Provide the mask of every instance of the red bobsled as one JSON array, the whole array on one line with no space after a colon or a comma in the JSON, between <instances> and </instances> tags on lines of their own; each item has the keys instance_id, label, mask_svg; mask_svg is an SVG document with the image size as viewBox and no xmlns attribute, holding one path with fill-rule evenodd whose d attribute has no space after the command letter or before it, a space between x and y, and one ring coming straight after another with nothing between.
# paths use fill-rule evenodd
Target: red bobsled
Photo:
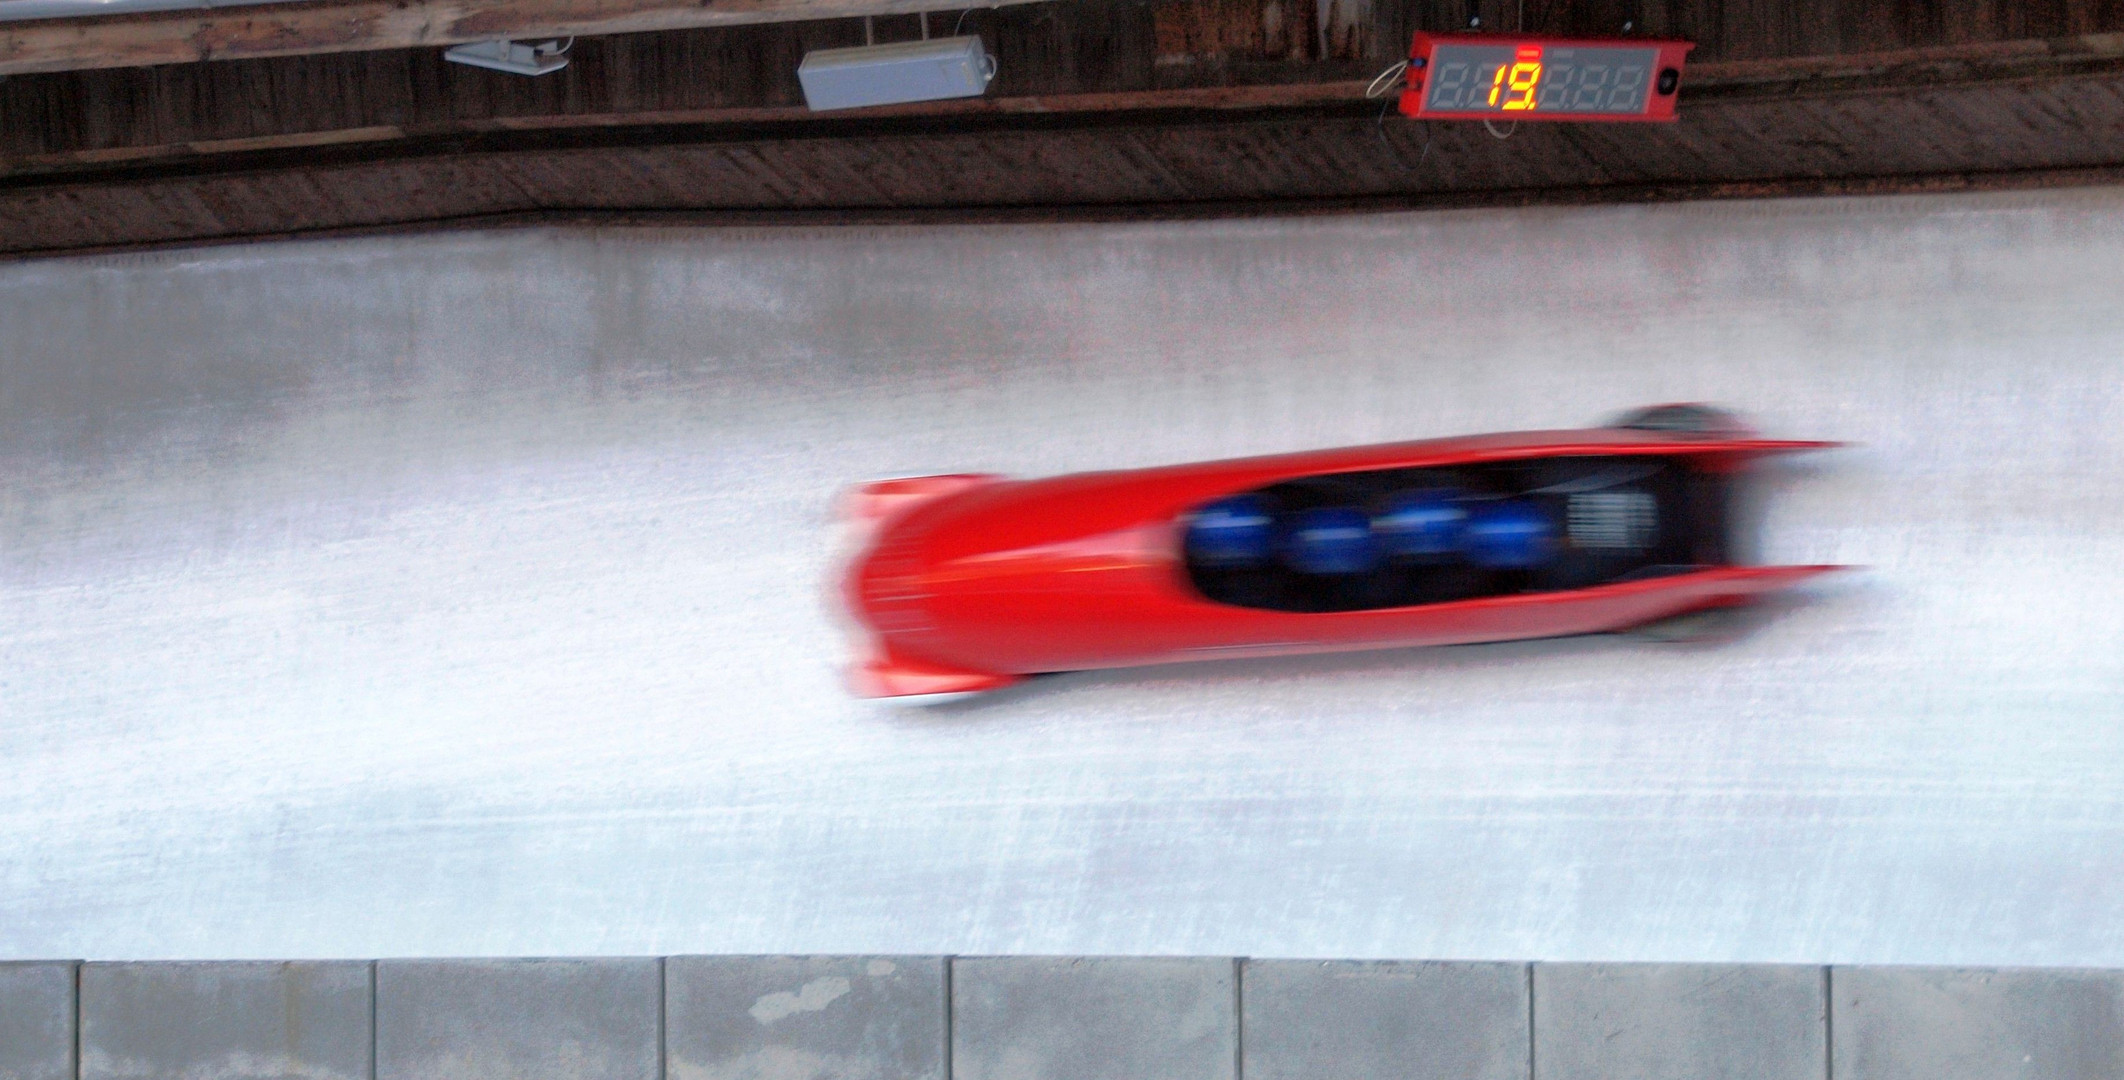
<instances>
[{"instance_id":1,"label":"red bobsled","mask_svg":"<svg viewBox=\"0 0 2124 1080\"><path fill-rule=\"evenodd\" d=\"M844 580L845 602L860 628L862 655L851 672L852 690L866 698L959 696L1002 688L1033 674L1216 658L1485 642L1675 625L1837 567L1735 565L1729 512L1733 475L1755 458L1837 444L1760 438L1729 415L1700 405L1642 409L1604 428L1475 436L1023 481L988 475L934 476L872 483L853 492L845 509L867 535Z\"/></svg>"}]
</instances>

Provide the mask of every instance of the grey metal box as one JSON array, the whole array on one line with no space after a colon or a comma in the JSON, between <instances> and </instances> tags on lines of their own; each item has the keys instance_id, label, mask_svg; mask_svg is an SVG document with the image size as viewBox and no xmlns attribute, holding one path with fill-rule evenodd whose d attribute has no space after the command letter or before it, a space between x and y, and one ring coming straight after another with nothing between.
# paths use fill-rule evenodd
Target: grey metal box
<instances>
[{"instance_id":1,"label":"grey metal box","mask_svg":"<svg viewBox=\"0 0 2124 1080\"><path fill-rule=\"evenodd\" d=\"M963 36L919 41L812 51L803 58L798 73L808 106L815 111L978 96L983 93L995 68L978 36Z\"/></svg>"}]
</instances>

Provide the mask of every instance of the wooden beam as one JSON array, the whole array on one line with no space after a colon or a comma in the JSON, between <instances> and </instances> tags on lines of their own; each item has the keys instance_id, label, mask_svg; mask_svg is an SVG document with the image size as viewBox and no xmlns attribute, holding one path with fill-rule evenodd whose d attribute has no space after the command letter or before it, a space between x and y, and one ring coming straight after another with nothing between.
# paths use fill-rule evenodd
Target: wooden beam
<instances>
[{"instance_id":1,"label":"wooden beam","mask_svg":"<svg viewBox=\"0 0 2124 1080\"><path fill-rule=\"evenodd\" d=\"M0 75L169 64L212 60L439 46L498 39L539 39L965 9L1032 2L1036 0L699 0L310 0L303 2L0 23Z\"/></svg>"},{"instance_id":2,"label":"wooden beam","mask_svg":"<svg viewBox=\"0 0 2124 1080\"><path fill-rule=\"evenodd\" d=\"M339 144L225 146L205 160L101 167L0 181L0 255L195 242L576 214L587 220L765 220L862 220L877 214L967 215L1014 214L1228 212L1245 205L1301 211L1329 206L1415 207L1525 198L1539 201L1761 195L1810 191L1923 190L2042 183L2114 182L2124 168L2124 64L2112 63L2041 77L1909 82L1896 70L1791 94L1774 81L1700 86L1678 125L1526 126L1505 143L1471 124L1385 122L1352 82L1304 89L1335 101L1276 108L1286 91L1250 90L1241 98L1164 98L1169 110L1065 112L1057 99L950 117L874 115L702 125L696 115L666 114L672 125L564 131L519 126L446 136L370 128ZM1104 107L1155 100L1105 98Z\"/></svg>"},{"instance_id":3,"label":"wooden beam","mask_svg":"<svg viewBox=\"0 0 2124 1080\"><path fill-rule=\"evenodd\" d=\"M780 127L792 133L814 124L869 120L943 119L1100 113L1271 111L1365 102L1367 80L1328 80L1232 86L980 97L840 111L823 116L798 105L751 105L397 120L393 123L175 142L136 143L45 153L0 153L0 180L154 161L196 160L231 154L484 133L655 126L708 128L718 126ZM2051 80L2090 72L2124 72L2124 34L2100 34L2065 39L2004 41L1962 46L1825 57L1797 57L1691 65L1684 87L1683 110L1711 100L1830 96L1917 85L1948 86L2008 80Z\"/></svg>"}]
</instances>

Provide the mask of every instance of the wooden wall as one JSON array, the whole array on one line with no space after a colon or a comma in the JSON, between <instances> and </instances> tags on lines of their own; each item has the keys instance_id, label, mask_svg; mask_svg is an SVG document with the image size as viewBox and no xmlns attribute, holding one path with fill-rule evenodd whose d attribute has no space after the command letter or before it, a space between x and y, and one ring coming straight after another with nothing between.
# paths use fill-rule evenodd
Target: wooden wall
<instances>
[{"instance_id":1,"label":"wooden wall","mask_svg":"<svg viewBox=\"0 0 2124 1080\"><path fill-rule=\"evenodd\" d=\"M0 175L43 170L35 159L111 150L390 127L406 134L451 130L466 122L800 106L794 70L806 49L861 43L860 21L840 21L637 34L577 41L568 70L535 80L448 64L435 48L18 76L0 82ZM933 34L959 29L984 36L1000 61L992 97L1079 95L1363 79L1398 56L1412 30L1461 28L1474 10L1489 28L1510 28L1522 18L1517 0L1423 0L1408 5L1377 0L1063 0L1053 3L930 17ZM1901 50L2124 32L2124 0L1642 0L1525 0L1527 28L1572 35L1611 34L1632 21L1640 33L1696 39L1695 64ZM920 26L912 16L877 20L880 41L917 37Z\"/></svg>"},{"instance_id":2,"label":"wooden wall","mask_svg":"<svg viewBox=\"0 0 2124 1080\"><path fill-rule=\"evenodd\" d=\"M979 32L999 58L1000 75L984 100L820 116L803 109L794 73L805 50L863 41L859 20L638 34L577 41L566 71L532 79L444 63L437 48L20 76L0 82L0 255L571 215L881 214L1290 212L1301 205L1411 205L2099 182L2124 180L2124 0L1977 0L1929 5L1888 0L1527 0L1528 29L1580 36L1634 29L1698 40L1678 125L1532 125L1503 142L1474 125L1404 123L1361 95L1364 81L1398 56L1413 28L1457 29L1471 17L1458 0L1397 5L1371 0L1067 0L933 17L932 33ZM914 16L877 20L879 40L916 38L921 27ZM1475 12L1490 27L1518 22L1518 4L1487 0Z\"/></svg>"}]
</instances>

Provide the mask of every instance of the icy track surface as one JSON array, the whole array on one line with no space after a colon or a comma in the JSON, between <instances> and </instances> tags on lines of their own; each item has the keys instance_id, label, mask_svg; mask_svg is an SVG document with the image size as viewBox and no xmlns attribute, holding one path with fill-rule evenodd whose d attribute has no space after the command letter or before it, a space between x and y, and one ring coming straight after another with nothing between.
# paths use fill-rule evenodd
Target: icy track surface
<instances>
[{"instance_id":1,"label":"icy track surface","mask_svg":"<svg viewBox=\"0 0 2124 1080\"><path fill-rule=\"evenodd\" d=\"M265 957L726 952L1034 952L2124 965L2124 190L2029 195L1715 204L1160 225L671 232L538 231L294 244L0 266L0 957ZM1624 407L1683 398L1731 403L1774 434L1860 442L1768 476L1760 554L1870 568L1798 593L1748 638L1712 649L1593 639L1062 676L976 707L912 714L848 700L836 681L843 646L826 599L835 493L862 478L948 469L1039 474L1495 430L1586 425Z\"/></svg>"}]
</instances>

